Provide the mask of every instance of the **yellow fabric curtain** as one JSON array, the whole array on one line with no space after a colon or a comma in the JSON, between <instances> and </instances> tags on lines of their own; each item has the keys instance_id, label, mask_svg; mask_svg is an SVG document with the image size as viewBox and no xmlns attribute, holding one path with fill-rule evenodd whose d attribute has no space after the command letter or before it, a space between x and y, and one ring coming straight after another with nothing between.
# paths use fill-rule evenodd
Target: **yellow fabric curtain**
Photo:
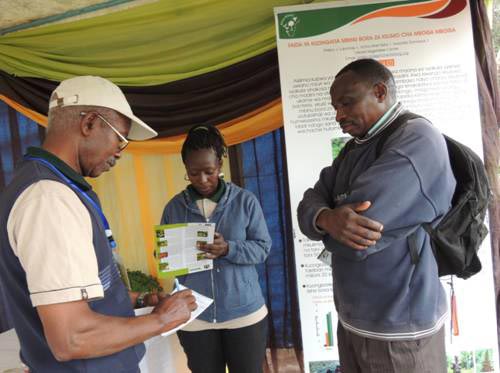
<instances>
[{"instance_id":1,"label":"yellow fabric curtain","mask_svg":"<svg viewBox=\"0 0 500 373\"><path fill-rule=\"evenodd\" d=\"M216 126L221 130L228 146L235 145L252 139L270 132L283 126L282 110L281 99L277 99L268 104L263 106L256 110L230 121L224 123ZM181 135L142 142L132 142L126 151L136 154L168 154L180 152L185 136Z\"/></svg>"},{"instance_id":2,"label":"yellow fabric curtain","mask_svg":"<svg viewBox=\"0 0 500 373\"><path fill-rule=\"evenodd\" d=\"M252 139L270 132L283 126L282 109L281 99L277 99L255 110L233 120L218 125L229 147ZM140 154L170 154L179 153L185 136L183 135L164 138L140 142L131 142L127 149L127 153ZM47 117L25 107L3 95L0 95L0 99L17 111L45 127L47 126Z\"/></svg>"},{"instance_id":3,"label":"yellow fabric curtain","mask_svg":"<svg viewBox=\"0 0 500 373\"><path fill-rule=\"evenodd\" d=\"M27 108L18 103L13 100L10 99L6 96L0 94L0 100L4 101L4 102L15 110L32 120L41 125L45 127L47 126L47 117L37 112Z\"/></svg>"}]
</instances>

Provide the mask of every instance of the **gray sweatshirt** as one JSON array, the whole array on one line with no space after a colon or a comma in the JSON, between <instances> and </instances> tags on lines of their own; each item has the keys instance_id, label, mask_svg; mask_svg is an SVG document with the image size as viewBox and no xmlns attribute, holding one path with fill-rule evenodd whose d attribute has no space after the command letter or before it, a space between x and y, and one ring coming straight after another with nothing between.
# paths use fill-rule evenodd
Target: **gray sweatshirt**
<instances>
[{"instance_id":1,"label":"gray sweatshirt","mask_svg":"<svg viewBox=\"0 0 500 373\"><path fill-rule=\"evenodd\" d=\"M406 126L397 129L387 140L380 156L376 159L375 150L380 137L376 136L369 141L356 145L340 162L334 161L332 165L323 169L315 186L307 190L298 208L298 219L301 231L312 240L322 240L332 255L334 298L340 321L345 328L355 333L369 338L391 340L406 340L422 338L437 332L444 322L447 308L445 294L438 276L437 267L430 244L429 238L422 227L422 223L438 221L450 207L456 182L451 169L444 137L424 118L411 119ZM347 247L328 235L323 235L313 223L319 210L367 200L373 203L363 215L382 223L384 227L382 238L374 245L365 250L357 250ZM407 239L414 231L420 259L416 265L412 264Z\"/></svg>"}]
</instances>

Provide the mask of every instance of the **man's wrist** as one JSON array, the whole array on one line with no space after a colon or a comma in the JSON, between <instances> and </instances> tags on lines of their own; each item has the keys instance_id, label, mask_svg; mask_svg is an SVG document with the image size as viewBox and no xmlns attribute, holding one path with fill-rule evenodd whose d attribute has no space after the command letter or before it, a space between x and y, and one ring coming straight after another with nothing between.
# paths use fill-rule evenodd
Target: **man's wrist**
<instances>
[{"instance_id":1,"label":"man's wrist","mask_svg":"<svg viewBox=\"0 0 500 373\"><path fill-rule=\"evenodd\" d=\"M325 207L323 207L318 210L313 218L313 226L316 231L321 234L324 235L326 234L326 231L321 227L320 222L320 215L327 210L329 210L329 208Z\"/></svg>"},{"instance_id":2,"label":"man's wrist","mask_svg":"<svg viewBox=\"0 0 500 373\"><path fill-rule=\"evenodd\" d=\"M141 308L146 306L145 297L150 293L146 292L140 292L136 299L135 308Z\"/></svg>"}]
</instances>

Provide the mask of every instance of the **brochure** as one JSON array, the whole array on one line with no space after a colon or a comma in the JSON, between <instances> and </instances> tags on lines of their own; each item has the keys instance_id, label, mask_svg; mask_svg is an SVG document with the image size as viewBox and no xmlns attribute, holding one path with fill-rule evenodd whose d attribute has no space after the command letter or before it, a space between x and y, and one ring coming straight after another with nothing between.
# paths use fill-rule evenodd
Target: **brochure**
<instances>
[{"instance_id":1,"label":"brochure","mask_svg":"<svg viewBox=\"0 0 500 373\"><path fill-rule=\"evenodd\" d=\"M215 230L215 223L184 223L182 224L174 224L158 225L154 227L155 231L155 243L154 254L158 267L158 274L159 278L172 277L212 269L213 267L213 261L205 257L206 253L198 249L201 243L213 243Z\"/></svg>"}]
</instances>

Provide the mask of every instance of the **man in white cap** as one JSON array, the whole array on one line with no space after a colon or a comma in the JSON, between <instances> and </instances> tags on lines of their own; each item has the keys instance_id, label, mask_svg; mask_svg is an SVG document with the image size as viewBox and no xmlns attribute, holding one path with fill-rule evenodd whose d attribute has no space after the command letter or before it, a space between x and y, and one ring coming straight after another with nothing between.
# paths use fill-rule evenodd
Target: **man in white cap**
<instances>
[{"instance_id":1,"label":"man in white cap","mask_svg":"<svg viewBox=\"0 0 500 373\"><path fill-rule=\"evenodd\" d=\"M21 346L21 360L34 372L139 372L138 365L145 351L142 341L178 326L189 319L191 311L197 307L191 291L184 291L160 300L150 315L134 317L133 307L134 297L130 296L120 277L113 255L114 241L97 197L83 177L96 177L113 167L130 140L143 140L156 136L156 132L134 115L124 95L118 87L106 79L92 76L83 76L65 80L53 91L49 105L49 125L42 148L30 148L12 181L5 189L0 199L0 276Z\"/></svg>"}]
</instances>

